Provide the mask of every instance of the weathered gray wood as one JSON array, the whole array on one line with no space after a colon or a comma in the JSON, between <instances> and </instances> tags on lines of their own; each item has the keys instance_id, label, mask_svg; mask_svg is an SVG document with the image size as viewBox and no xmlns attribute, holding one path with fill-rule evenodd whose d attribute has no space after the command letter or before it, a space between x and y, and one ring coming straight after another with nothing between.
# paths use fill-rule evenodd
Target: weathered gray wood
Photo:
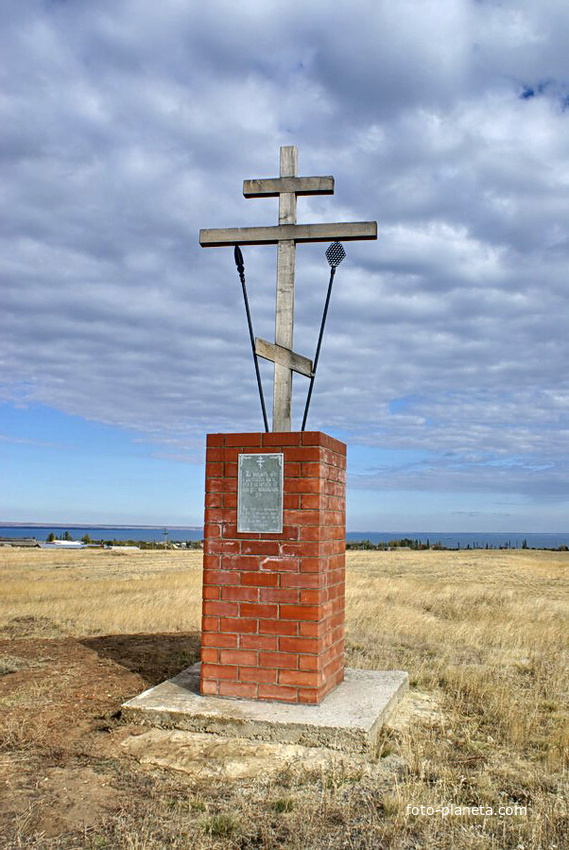
<instances>
[{"instance_id":1,"label":"weathered gray wood","mask_svg":"<svg viewBox=\"0 0 569 850\"><path fill-rule=\"evenodd\" d=\"M377 240L377 223L371 221L297 225L297 197L304 195L334 194L334 178L330 176L316 177L297 177L297 149L293 146L285 146L280 149L279 177L244 180L243 191L246 198L279 196L278 226L205 229L200 230L199 241L202 247L246 245L277 244L277 278L274 344L260 339L255 339L255 354L274 362L273 407L273 431L291 431L292 381L293 371L312 378L314 368L311 360L293 352L295 255L297 243L367 240Z\"/></svg>"},{"instance_id":2,"label":"weathered gray wood","mask_svg":"<svg viewBox=\"0 0 569 850\"><path fill-rule=\"evenodd\" d=\"M278 196L283 192L288 192L302 196L330 194L334 194L334 178L330 175L320 177L285 177L244 180L243 193L246 198L265 196Z\"/></svg>"},{"instance_id":3,"label":"weathered gray wood","mask_svg":"<svg viewBox=\"0 0 569 850\"><path fill-rule=\"evenodd\" d=\"M377 222L368 221L330 224L292 224L275 226L257 227L210 229L201 229L199 236L199 242L202 247L265 244L277 244L282 240L289 240L300 243L338 241L377 240Z\"/></svg>"},{"instance_id":4,"label":"weathered gray wood","mask_svg":"<svg viewBox=\"0 0 569 850\"><path fill-rule=\"evenodd\" d=\"M274 344L260 338L255 338L255 351L258 356L283 366L307 377L312 377L313 371L313 365L312 360L279 345Z\"/></svg>"},{"instance_id":5,"label":"weathered gray wood","mask_svg":"<svg viewBox=\"0 0 569 850\"><path fill-rule=\"evenodd\" d=\"M275 344L292 351L293 347L294 303L294 287L296 244L293 237L280 239L278 243L275 332ZM275 360L273 392L273 432L291 431L292 399L292 370L287 366ZM296 228L297 198L295 192L281 192L279 196L279 228L288 227ZM280 178L296 177L298 164L297 148L293 146L283 146L280 150Z\"/></svg>"}]
</instances>

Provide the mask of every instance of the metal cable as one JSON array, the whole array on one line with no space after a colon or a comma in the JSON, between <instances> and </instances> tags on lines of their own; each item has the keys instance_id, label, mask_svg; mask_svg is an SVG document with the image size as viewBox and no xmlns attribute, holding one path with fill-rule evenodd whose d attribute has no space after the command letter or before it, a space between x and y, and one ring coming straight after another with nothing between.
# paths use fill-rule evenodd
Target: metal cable
<instances>
[{"instance_id":1,"label":"metal cable","mask_svg":"<svg viewBox=\"0 0 569 850\"><path fill-rule=\"evenodd\" d=\"M333 242L326 251L326 257L331 267L330 278L320 328L315 357L303 417L301 431L304 431L307 419L320 353L324 331L331 295L334 278L337 266L342 262L346 255L343 246L338 242Z\"/></svg>"},{"instance_id":2,"label":"metal cable","mask_svg":"<svg viewBox=\"0 0 569 850\"><path fill-rule=\"evenodd\" d=\"M249 333L259 394L261 403L265 432L269 432L268 420L267 415L258 359L255 348L255 340L246 285L243 255L238 245L234 246L234 258L242 287Z\"/></svg>"}]
</instances>

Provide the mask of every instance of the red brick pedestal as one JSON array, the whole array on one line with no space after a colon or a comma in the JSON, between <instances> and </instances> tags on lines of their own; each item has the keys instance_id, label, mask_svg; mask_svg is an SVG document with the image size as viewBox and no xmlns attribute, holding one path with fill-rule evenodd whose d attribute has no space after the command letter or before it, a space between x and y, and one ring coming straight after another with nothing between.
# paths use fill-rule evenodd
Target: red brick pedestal
<instances>
[{"instance_id":1,"label":"red brick pedestal","mask_svg":"<svg viewBox=\"0 0 569 850\"><path fill-rule=\"evenodd\" d=\"M319 703L344 677L345 498L346 445L320 432L213 434L207 436L202 639L200 689L202 694L301 703ZM283 453L284 461L283 533L237 533L237 484L239 454Z\"/></svg>"}]
</instances>

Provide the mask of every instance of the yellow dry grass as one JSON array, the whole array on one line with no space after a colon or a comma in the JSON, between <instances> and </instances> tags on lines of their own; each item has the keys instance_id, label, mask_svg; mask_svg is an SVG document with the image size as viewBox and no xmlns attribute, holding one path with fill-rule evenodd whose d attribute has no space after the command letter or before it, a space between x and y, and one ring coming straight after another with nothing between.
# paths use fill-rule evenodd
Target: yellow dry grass
<instances>
[{"instance_id":1,"label":"yellow dry grass","mask_svg":"<svg viewBox=\"0 0 569 850\"><path fill-rule=\"evenodd\" d=\"M200 631L202 551L162 550L114 550L92 549L62 551L18 549L0 549L0 628L13 618L33 617L54 622L69 635L116 634L191 631Z\"/></svg>"},{"instance_id":2,"label":"yellow dry grass","mask_svg":"<svg viewBox=\"0 0 569 850\"><path fill-rule=\"evenodd\" d=\"M470 848L474 850L510 848L562 850L569 833L567 786L569 667L569 553L518 550L349 552L347 555L347 665L367 668L408 670L412 686L409 704L421 702L430 710L385 729L378 757L395 759L402 767L391 782L329 777L321 787L307 779L296 786L253 787L247 792L257 807L249 822L242 808L241 790L226 786L215 800L216 817L225 818L226 831L203 833L181 813L176 828L189 830L196 846L237 847ZM13 618L32 617L60 633L79 635L198 631L201 602L201 553L176 551L110 552L99 550L50 551L2 550L0 554L0 633ZM510 816L412 816L407 806L452 806L519 806L526 810ZM161 815L156 807L147 820L129 822L130 836L144 834ZM274 799L288 801L276 817ZM201 799L212 805L211 788ZM145 849L161 846L148 838ZM273 836L287 833L285 845Z\"/></svg>"}]
</instances>

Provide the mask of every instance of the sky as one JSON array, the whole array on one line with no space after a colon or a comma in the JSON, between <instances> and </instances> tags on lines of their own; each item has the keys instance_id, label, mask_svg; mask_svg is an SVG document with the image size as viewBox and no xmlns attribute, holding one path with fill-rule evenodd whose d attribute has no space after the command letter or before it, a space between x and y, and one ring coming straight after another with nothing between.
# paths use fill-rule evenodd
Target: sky
<instances>
[{"instance_id":1,"label":"sky","mask_svg":"<svg viewBox=\"0 0 569 850\"><path fill-rule=\"evenodd\" d=\"M241 290L230 248L200 248L199 228L275 225L279 214L277 198L243 198L243 179L278 176L280 145L297 145L300 176L335 176L335 195L298 198L299 223L377 220L378 241L346 242L346 258L337 271L307 428L327 432L348 444L348 530L567 531L569 500L568 256L569 158L569 7L566 0L360 0L336 4L319 0L208 0L207 4L173 0L30 0L3 3L0 37L0 522L202 524L205 434L263 428ZM297 248L295 351L313 358L329 275L324 243ZM276 247L243 247L255 335L274 340ZM293 428L299 430L308 379L294 379ZM265 394L271 398L272 366L262 363Z\"/></svg>"}]
</instances>

